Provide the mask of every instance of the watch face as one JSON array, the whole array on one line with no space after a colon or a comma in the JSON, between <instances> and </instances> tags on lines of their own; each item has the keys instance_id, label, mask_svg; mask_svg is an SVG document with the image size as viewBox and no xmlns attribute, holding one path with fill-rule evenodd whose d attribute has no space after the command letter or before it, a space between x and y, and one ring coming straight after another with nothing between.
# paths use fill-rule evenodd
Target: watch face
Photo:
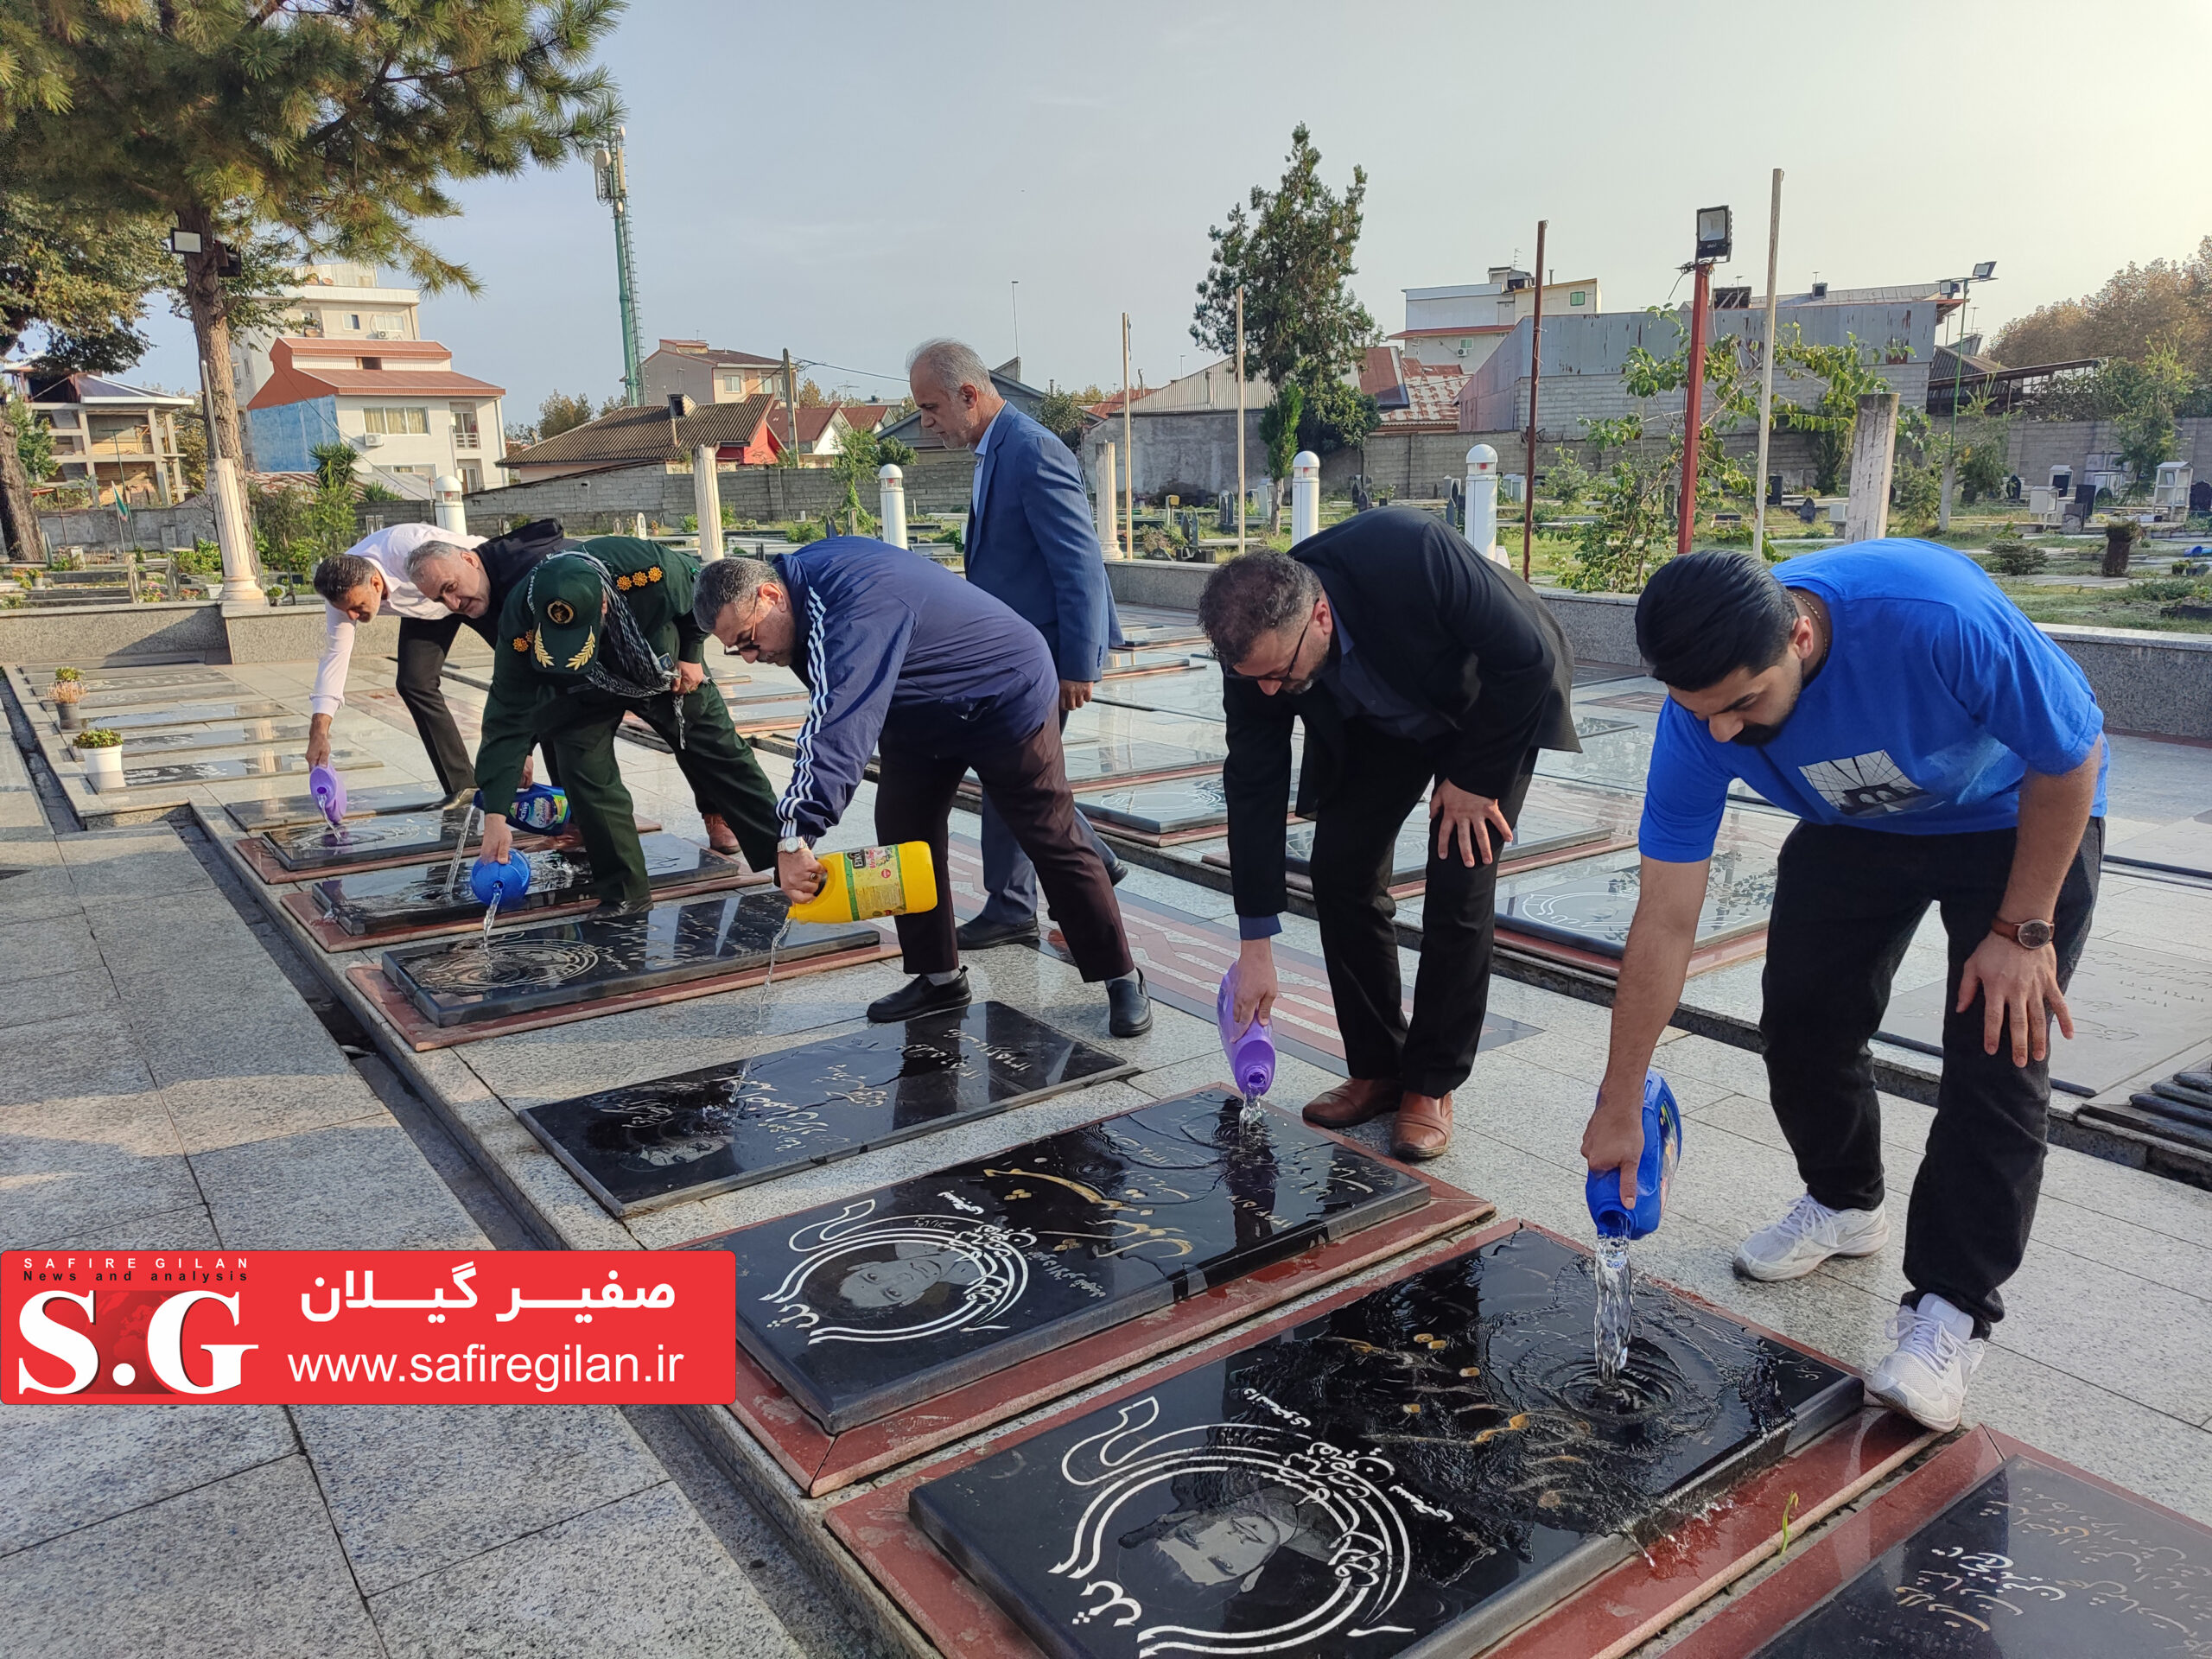
<instances>
[{"instance_id":1,"label":"watch face","mask_svg":"<svg viewBox=\"0 0 2212 1659\"><path fill-rule=\"evenodd\" d=\"M2053 931L2051 924L2043 920L2030 920L2018 925L2016 941L2024 949L2039 950L2050 943Z\"/></svg>"}]
</instances>

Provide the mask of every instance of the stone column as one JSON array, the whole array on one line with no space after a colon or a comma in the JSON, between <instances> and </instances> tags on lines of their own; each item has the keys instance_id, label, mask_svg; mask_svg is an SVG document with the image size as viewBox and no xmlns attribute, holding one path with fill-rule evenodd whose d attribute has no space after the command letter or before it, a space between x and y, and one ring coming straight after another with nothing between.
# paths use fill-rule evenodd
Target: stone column
<instances>
[{"instance_id":1,"label":"stone column","mask_svg":"<svg viewBox=\"0 0 2212 1659\"><path fill-rule=\"evenodd\" d=\"M437 527L457 535L466 535L467 531L461 483L451 474L442 474L433 480L434 515Z\"/></svg>"},{"instance_id":2,"label":"stone column","mask_svg":"<svg viewBox=\"0 0 2212 1659\"><path fill-rule=\"evenodd\" d=\"M717 445L702 443L695 448L693 457L695 511L699 524L699 556L702 563L723 557L721 509L716 467Z\"/></svg>"},{"instance_id":3,"label":"stone column","mask_svg":"<svg viewBox=\"0 0 2212 1659\"><path fill-rule=\"evenodd\" d=\"M1103 556L1109 560L1122 556L1117 525L1118 487L1116 445L1107 442L1100 447L1096 479L1096 514L1097 534Z\"/></svg>"},{"instance_id":4,"label":"stone column","mask_svg":"<svg viewBox=\"0 0 2212 1659\"><path fill-rule=\"evenodd\" d=\"M1897 392L1863 393L1859 398L1848 484L1848 497L1842 540L1846 543L1881 538L1886 535L1899 400Z\"/></svg>"},{"instance_id":5,"label":"stone column","mask_svg":"<svg viewBox=\"0 0 2212 1659\"><path fill-rule=\"evenodd\" d=\"M1293 461L1291 485L1292 525L1291 540L1294 545L1313 535L1319 529L1320 463L1318 455L1310 451L1300 451Z\"/></svg>"},{"instance_id":6,"label":"stone column","mask_svg":"<svg viewBox=\"0 0 2212 1659\"><path fill-rule=\"evenodd\" d=\"M1502 563L1507 563L1497 538L1497 455L1491 445L1478 443L1466 452L1465 484L1465 537L1481 556Z\"/></svg>"},{"instance_id":7,"label":"stone column","mask_svg":"<svg viewBox=\"0 0 2212 1659\"><path fill-rule=\"evenodd\" d=\"M234 459L211 453L207 464L207 488L213 501L224 575L219 597L223 603L266 607L267 598L258 583L238 466Z\"/></svg>"},{"instance_id":8,"label":"stone column","mask_svg":"<svg viewBox=\"0 0 2212 1659\"><path fill-rule=\"evenodd\" d=\"M906 506L902 470L896 464L886 463L878 471L882 540L899 549L907 549Z\"/></svg>"}]
</instances>

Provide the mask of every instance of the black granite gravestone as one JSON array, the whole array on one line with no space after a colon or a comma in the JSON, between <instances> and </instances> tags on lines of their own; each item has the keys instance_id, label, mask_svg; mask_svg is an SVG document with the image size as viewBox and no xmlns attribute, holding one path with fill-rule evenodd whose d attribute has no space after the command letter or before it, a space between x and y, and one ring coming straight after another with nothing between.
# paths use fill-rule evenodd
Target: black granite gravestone
<instances>
[{"instance_id":1,"label":"black granite gravestone","mask_svg":"<svg viewBox=\"0 0 2212 1659\"><path fill-rule=\"evenodd\" d=\"M642 913L605 918L587 916L569 922L390 950L382 958L383 973L435 1025L448 1027L550 1007L650 991L766 965L774 945L776 961L785 963L874 944L882 937L872 925L791 924L778 946L788 906L780 891L760 890L659 904Z\"/></svg>"},{"instance_id":2,"label":"black granite gravestone","mask_svg":"<svg viewBox=\"0 0 2212 1659\"><path fill-rule=\"evenodd\" d=\"M1052 1094L1128 1074L1138 1068L1006 1005L987 1002L917 1020L524 1109L521 1118L613 1214L623 1216L708 1196L972 1121Z\"/></svg>"},{"instance_id":3,"label":"black granite gravestone","mask_svg":"<svg viewBox=\"0 0 2212 1659\"><path fill-rule=\"evenodd\" d=\"M740 1342L831 1433L855 1427L1427 1203L1428 1188L1408 1173L1268 1108L1247 1126L1236 1096L1202 1090L702 1243L736 1255Z\"/></svg>"},{"instance_id":4,"label":"black granite gravestone","mask_svg":"<svg viewBox=\"0 0 2212 1659\"><path fill-rule=\"evenodd\" d=\"M2212 1533L2028 1458L2016 1457L1758 1650L1754 1659L1835 1659L1841 1656L1898 1656L1900 1659L2129 1659L2212 1653Z\"/></svg>"},{"instance_id":5,"label":"black granite gravestone","mask_svg":"<svg viewBox=\"0 0 2212 1659\"><path fill-rule=\"evenodd\" d=\"M910 1503L916 1522L1051 1654L1066 1659L1139 1659L1139 1655L1435 1656L1471 1654L1633 1553L1635 1541L1859 1406L1858 1379L1660 1289L1639 1287L1637 1334L1618 1388L1598 1384L1591 1338L1595 1292L1589 1259L1546 1235L1525 1229L1082 1417L1043 1429L991 1457L917 1488Z\"/></svg>"},{"instance_id":6,"label":"black granite gravestone","mask_svg":"<svg viewBox=\"0 0 2212 1659\"><path fill-rule=\"evenodd\" d=\"M1601 839L1605 830L1586 820L1525 811L1505 852L1510 858L1534 857ZM1433 840L1432 824L1425 807L1410 815L1395 843L1391 883L1396 885L1421 879L1426 872ZM1286 866L1290 872L1310 876L1314 825L1306 822L1291 824L1286 838Z\"/></svg>"},{"instance_id":7,"label":"black granite gravestone","mask_svg":"<svg viewBox=\"0 0 2212 1659\"><path fill-rule=\"evenodd\" d=\"M1139 738L1069 746L1065 752L1065 770L1071 785L1077 787L1109 784L1118 779L1145 776L1202 766L1218 767L1221 757L1189 747Z\"/></svg>"},{"instance_id":8,"label":"black granite gravestone","mask_svg":"<svg viewBox=\"0 0 2212 1659\"><path fill-rule=\"evenodd\" d=\"M276 702L255 699L196 702L175 704L165 709L152 709L115 713L92 712L86 715L83 724L124 731L165 728L212 722L286 715L294 712Z\"/></svg>"},{"instance_id":9,"label":"black granite gravestone","mask_svg":"<svg viewBox=\"0 0 2212 1659\"><path fill-rule=\"evenodd\" d=\"M467 824L471 845L480 837L481 820L464 807L439 811L402 812L348 821L336 828L321 821L265 831L263 839L283 868L292 871L336 869L350 865L443 852L452 854Z\"/></svg>"},{"instance_id":10,"label":"black granite gravestone","mask_svg":"<svg viewBox=\"0 0 2212 1659\"><path fill-rule=\"evenodd\" d=\"M243 756L194 761L181 760L142 767L126 767L124 775L125 784L131 787L222 781L307 772L309 769L303 753L273 750ZM348 774L382 767L380 759L349 751L333 754L332 764Z\"/></svg>"},{"instance_id":11,"label":"black granite gravestone","mask_svg":"<svg viewBox=\"0 0 2212 1659\"><path fill-rule=\"evenodd\" d=\"M312 795L303 794L227 801L225 809L241 829L254 832L324 822L324 813ZM446 792L434 784L410 783L347 790L347 817L351 819L439 808Z\"/></svg>"},{"instance_id":12,"label":"black granite gravestone","mask_svg":"<svg viewBox=\"0 0 2212 1659\"><path fill-rule=\"evenodd\" d=\"M304 741L309 728L307 720L284 721L267 719L132 734L127 743L131 755L249 747L264 743L290 743Z\"/></svg>"},{"instance_id":13,"label":"black granite gravestone","mask_svg":"<svg viewBox=\"0 0 2212 1659\"><path fill-rule=\"evenodd\" d=\"M456 870L450 857L443 861L342 875L313 883L312 891L321 909L348 934L368 937L480 918L485 907L471 892L467 861ZM528 854L531 886L523 898L502 902L501 918L589 898L593 876L588 859L582 851L554 850ZM671 834L657 832L640 836L649 883L657 887L692 881L717 874L735 874L742 868L739 862Z\"/></svg>"},{"instance_id":14,"label":"black granite gravestone","mask_svg":"<svg viewBox=\"0 0 2212 1659\"><path fill-rule=\"evenodd\" d=\"M1219 774L1213 774L1106 790L1087 790L1076 797L1077 807L1095 823L1125 828L1146 834L1164 835L1226 823L1225 790Z\"/></svg>"},{"instance_id":15,"label":"black granite gravestone","mask_svg":"<svg viewBox=\"0 0 2212 1659\"><path fill-rule=\"evenodd\" d=\"M1575 866L1549 880L1536 876L1497 903L1498 925L1610 957L1621 956L1640 892L1640 864L1631 859L1596 871ZM1719 850L1712 860L1707 894L1699 918L1695 946L1705 948L1742 937L1765 926L1772 908L1777 867L1772 852L1750 849Z\"/></svg>"}]
</instances>

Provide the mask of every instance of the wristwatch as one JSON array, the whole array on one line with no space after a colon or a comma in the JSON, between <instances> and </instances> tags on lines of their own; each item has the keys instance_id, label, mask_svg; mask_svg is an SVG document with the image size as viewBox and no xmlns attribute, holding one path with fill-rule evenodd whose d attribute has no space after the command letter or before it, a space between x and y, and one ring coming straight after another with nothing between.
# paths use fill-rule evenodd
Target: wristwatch
<instances>
[{"instance_id":1,"label":"wristwatch","mask_svg":"<svg viewBox=\"0 0 2212 1659\"><path fill-rule=\"evenodd\" d=\"M797 852L806 850L808 844L803 837L791 836L780 839L776 845L778 853Z\"/></svg>"},{"instance_id":2,"label":"wristwatch","mask_svg":"<svg viewBox=\"0 0 2212 1659\"><path fill-rule=\"evenodd\" d=\"M2031 919L2013 924L1999 918L1993 921L1991 931L2027 950L2038 950L2050 943L2054 933L2053 925L2049 920Z\"/></svg>"}]
</instances>

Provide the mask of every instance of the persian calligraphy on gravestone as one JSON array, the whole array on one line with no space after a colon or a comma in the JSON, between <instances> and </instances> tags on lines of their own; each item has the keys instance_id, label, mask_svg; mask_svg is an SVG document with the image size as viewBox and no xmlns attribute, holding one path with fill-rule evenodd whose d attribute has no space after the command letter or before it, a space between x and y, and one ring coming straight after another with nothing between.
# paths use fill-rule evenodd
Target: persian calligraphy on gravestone
<instances>
[{"instance_id":1,"label":"persian calligraphy on gravestone","mask_svg":"<svg viewBox=\"0 0 2212 1659\"><path fill-rule=\"evenodd\" d=\"M309 769L303 753L272 751L251 755L194 761L183 760L124 770L125 785L132 787L226 780L306 772ZM334 753L331 765L349 773L382 767L380 760L353 751Z\"/></svg>"},{"instance_id":2,"label":"persian calligraphy on gravestone","mask_svg":"<svg viewBox=\"0 0 2212 1659\"><path fill-rule=\"evenodd\" d=\"M457 870L449 860L343 875L314 882L311 890L321 911L349 934L366 937L476 919L486 908L470 890L467 862ZM550 850L528 855L531 884L521 899L503 900L499 913L502 918L589 899L594 876L588 858L580 851ZM741 864L675 835L657 831L639 836L649 883L656 887L695 881L717 874L737 874Z\"/></svg>"},{"instance_id":3,"label":"persian calligraphy on gravestone","mask_svg":"<svg viewBox=\"0 0 2212 1659\"><path fill-rule=\"evenodd\" d=\"M970 1121L1061 1091L1130 1074L1138 1068L1006 1005L987 1002L864 1032L527 1109L521 1118L610 1211L620 1217L705 1197Z\"/></svg>"},{"instance_id":4,"label":"persian calligraphy on gravestone","mask_svg":"<svg viewBox=\"0 0 2212 1659\"><path fill-rule=\"evenodd\" d=\"M1225 785L1217 774L1136 785L1119 789L1086 791L1075 798L1078 809L1093 822L1150 834L1171 834L1226 823Z\"/></svg>"},{"instance_id":5,"label":"persian calligraphy on gravestone","mask_svg":"<svg viewBox=\"0 0 2212 1659\"><path fill-rule=\"evenodd\" d=\"M1633 857L1594 872L1575 866L1549 880L1535 875L1497 902L1498 925L1618 958L1622 954L1640 891L1640 864ZM1777 868L1774 853L1756 847L1718 850L1712 858L1706 896L1699 915L1695 947L1705 948L1743 937L1766 926L1772 908Z\"/></svg>"},{"instance_id":6,"label":"persian calligraphy on gravestone","mask_svg":"<svg viewBox=\"0 0 2212 1659\"><path fill-rule=\"evenodd\" d=\"M1618 1390L1599 1385L1590 1337L1595 1293L1587 1257L1546 1235L1525 1229L1095 1411L1049 1424L988 1458L916 1488L910 1508L918 1525L1052 1655L1066 1659L1132 1659L1164 1653L1371 1659L1471 1654L1632 1554L1637 1543L1742 1473L1857 1409L1858 1380L1649 1284L1637 1287L1637 1332Z\"/></svg>"},{"instance_id":7,"label":"persian calligraphy on gravestone","mask_svg":"<svg viewBox=\"0 0 2212 1659\"><path fill-rule=\"evenodd\" d=\"M325 815L314 796L303 794L227 801L224 809L242 829L250 831L275 830L289 826L325 823ZM347 816L352 818L438 809L445 792L435 785L401 784L348 791Z\"/></svg>"},{"instance_id":8,"label":"persian calligraphy on gravestone","mask_svg":"<svg viewBox=\"0 0 2212 1659\"><path fill-rule=\"evenodd\" d=\"M658 904L644 912L603 918L589 914L568 922L385 950L382 970L435 1025L449 1027L541 1009L665 988L689 982L728 976L766 965L772 944L779 963L874 946L882 937L872 925L791 924L778 944L788 906L780 891L755 891Z\"/></svg>"},{"instance_id":9,"label":"persian calligraphy on gravestone","mask_svg":"<svg viewBox=\"0 0 2212 1659\"><path fill-rule=\"evenodd\" d=\"M2212 1652L2212 1533L2025 1457L2015 1458L1758 1650L1756 1659L1827 1659L1833 1655L1881 1654L1909 1659L2137 1659Z\"/></svg>"},{"instance_id":10,"label":"persian calligraphy on gravestone","mask_svg":"<svg viewBox=\"0 0 2212 1659\"><path fill-rule=\"evenodd\" d=\"M1247 1125L1236 1095L1205 1090L704 1242L737 1255L739 1340L825 1428L840 1433L1308 1249L1425 1205L1429 1190L1412 1175L1271 1109Z\"/></svg>"}]
</instances>

